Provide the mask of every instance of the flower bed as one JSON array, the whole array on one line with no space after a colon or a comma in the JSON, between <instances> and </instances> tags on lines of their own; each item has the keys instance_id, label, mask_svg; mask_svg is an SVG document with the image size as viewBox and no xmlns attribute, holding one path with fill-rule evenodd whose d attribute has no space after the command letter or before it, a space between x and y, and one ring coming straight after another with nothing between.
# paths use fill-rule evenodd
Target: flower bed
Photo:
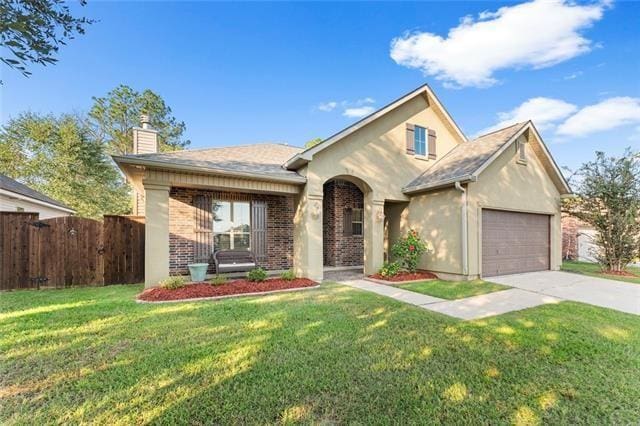
<instances>
[{"instance_id":1,"label":"flower bed","mask_svg":"<svg viewBox=\"0 0 640 426\"><path fill-rule=\"evenodd\" d=\"M174 289L157 288L147 289L138 296L138 300L149 301L169 301L198 298L215 297L253 293L270 292L270 291L302 288L315 286L317 283L309 279L303 278L298 278L288 281L277 278L273 278L260 282L253 282L243 279L236 280L220 285L212 285L208 283L192 283L180 288Z\"/></svg>"},{"instance_id":2,"label":"flower bed","mask_svg":"<svg viewBox=\"0 0 640 426\"><path fill-rule=\"evenodd\" d=\"M369 276L371 278L384 281L394 282L413 281L418 280L437 279L437 276L431 272L418 270L414 273L408 272L401 272L395 275L391 276L383 276L377 273Z\"/></svg>"},{"instance_id":3,"label":"flower bed","mask_svg":"<svg viewBox=\"0 0 640 426\"><path fill-rule=\"evenodd\" d=\"M622 270L623 271L619 271L607 270L602 272L603 275L619 276L624 277L632 277L630 278L640 277L640 276L631 272Z\"/></svg>"}]
</instances>

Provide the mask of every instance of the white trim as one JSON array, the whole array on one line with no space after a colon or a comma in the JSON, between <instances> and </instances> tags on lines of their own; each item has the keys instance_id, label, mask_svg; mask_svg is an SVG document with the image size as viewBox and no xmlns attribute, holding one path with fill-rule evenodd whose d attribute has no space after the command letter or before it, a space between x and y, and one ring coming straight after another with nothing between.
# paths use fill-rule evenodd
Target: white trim
<instances>
[{"instance_id":1,"label":"white trim","mask_svg":"<svg viewBox=\"0 0 640 426\"><path fill-rule=\"evenodd\" d=\"M402 192L409 195L428 190L432 190L455 185L456 182L462 183L473 182L477 181L477 177L470 175L464 175L466 176L457 177L443 180L432 183L416 186L409 189L404 188Z\"/></svg>"},{"instance_id":2,"label":"white trim","mask_svg":"<svg viewBox=\"0 0 640 426\"><path fill-rule=\"evenodd\" d=\"M17 199L30 202L47 207L69 213L75 214L75 210L59 206L43 201L38 200L34 198L3 189L0 189L0 195L5 195L11 198Z\"/></svg>"},{"instance_id":3,"label":"white trim","mask_svg":"<svg viewBox=\"0 0 640 426\"><path fill-rule=\"evenodd\" d=\"M348 127L342 130L318 144L294 156L285 163L284 167L288 169L296 169L312 160L313 155L350 135L403 104L419 95L426 95L428 99L432 99L437 107L441 110L445 117L450 123L461 140L466 143L467 138L436 96L429 86L425 84L389 104L374 112L368 116Z\"/></svg>"}]
</instances>

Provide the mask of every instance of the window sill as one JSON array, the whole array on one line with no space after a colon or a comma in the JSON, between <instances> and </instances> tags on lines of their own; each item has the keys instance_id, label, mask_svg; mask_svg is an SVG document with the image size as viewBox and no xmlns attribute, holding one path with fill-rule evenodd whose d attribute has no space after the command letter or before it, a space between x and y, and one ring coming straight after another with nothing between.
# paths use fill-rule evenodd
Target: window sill
<instances>
[{"instance_id":1,"label":"window sill","mask_svg":"<svg viewBox=\"0 0 640 426\"><path fill-rule=\"evenodd\" d=\"M426 156L414 154L414 158L423 161L428 161L431 159L427 156Z\"/></svg>"}]
</instances>

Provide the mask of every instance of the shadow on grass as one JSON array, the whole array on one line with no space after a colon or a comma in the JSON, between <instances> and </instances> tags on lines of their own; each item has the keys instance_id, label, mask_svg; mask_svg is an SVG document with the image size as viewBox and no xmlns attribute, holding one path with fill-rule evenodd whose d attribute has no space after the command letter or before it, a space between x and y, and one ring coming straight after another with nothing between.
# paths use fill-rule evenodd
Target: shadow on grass
<instances>
[{"instance_id":1,"label":"shadow on grass","mask_svg":"<svg viewBox=\"0 0 640 426\"><path fill-rule=\"evenodd\" d=\"M138 305L131 301L136 291L129 288L72 292L48 306L72 305L66 308L13 316L0 323L0 385L0 418L3 422L192 423L354 422L373 423L400 421L421 423L426 417L436 422L603 422L633 420L632 415L640 410L640 375L629 374L629 366L638 365L640 320L634 316L574 303L546 306L473 322L461 322L387 299L338 285L325 284L318 290L253 298L168 305ZM17 295L12 302L12 313L47 306L36 300L34 307Z\"/></svg>"}]
</instances>

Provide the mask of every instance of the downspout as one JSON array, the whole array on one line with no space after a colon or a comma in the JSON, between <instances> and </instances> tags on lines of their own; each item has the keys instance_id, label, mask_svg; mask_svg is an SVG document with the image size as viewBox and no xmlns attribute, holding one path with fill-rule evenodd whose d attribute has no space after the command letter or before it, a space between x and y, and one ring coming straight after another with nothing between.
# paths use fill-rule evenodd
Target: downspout
<instances>
[{"instance_id":1,"label":"downspout","mask_svg":"<svg viewBox=\"0 0 640 426\"><path fill-rule=\"evenodd\" d=\"M455 183L455 188L461 192L462 198L461 213L462 245L462 253L463 275L468 276L468 238L467 203L467 193L458 180Z\"/></svg>"}]
</instances>

